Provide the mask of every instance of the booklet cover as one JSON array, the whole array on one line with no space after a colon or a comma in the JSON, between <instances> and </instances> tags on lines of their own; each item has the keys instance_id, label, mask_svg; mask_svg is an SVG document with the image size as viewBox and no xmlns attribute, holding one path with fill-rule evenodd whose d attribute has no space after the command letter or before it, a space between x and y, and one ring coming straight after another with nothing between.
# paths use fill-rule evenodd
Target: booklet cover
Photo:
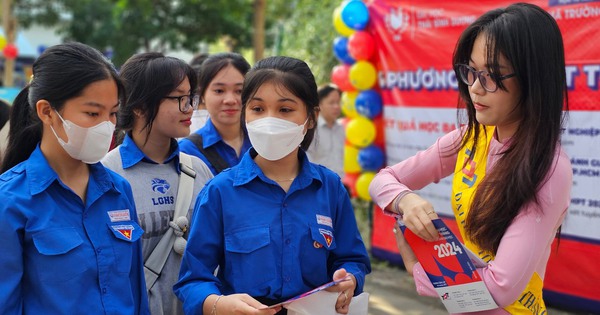
<instances>
[{"instance_id":1,"label":"booklet cover","mask_svg":"<svg viewBox=\"0 0 600 315\"><path fill-rule=\"evenodd\" d=\"M419 237L404 226L403 222L398 221L405 238L411 247L449 313L473 312L493 309L498 307L489 292L475 267L484 267L485 263L463 245L441 219L436 219L432 221L439 232L441 238L434 242L428 242Z\"/></svg>"},{"instance_id":2,"label":"booklet cover","mask_svg":"<svg viewBox=\"0 0 600 315\"><path fill-rule=\"evenodd\" d=\"M329 282L322 285L316 288L301 294L282 302L266 307L267 308L274 308L280 306L286 305L298 300L299 300L316 293L324 290L339 283L350 280L350 274L347 275L347 276L341 279L334 281Z\"/></svg>"}]
</instances>

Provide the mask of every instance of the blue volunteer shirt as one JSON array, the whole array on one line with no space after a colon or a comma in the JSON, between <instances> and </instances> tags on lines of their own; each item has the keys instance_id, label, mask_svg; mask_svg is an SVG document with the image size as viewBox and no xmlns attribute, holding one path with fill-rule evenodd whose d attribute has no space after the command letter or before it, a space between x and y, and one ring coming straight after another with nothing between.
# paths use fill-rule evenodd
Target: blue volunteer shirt
<instances>
[{"instance_id":1,"label":"blue volunteer shirt","mask_svg":"<svg viewBox=\"0 0 600 315\"><path fill-rule=\"evenodd\" d=\"M244 139L239 158L234 149L225 142L209 118L206 123L205 126L195 132L196 133L202 136L203 142L203 148L213 147L220 156L228 163L229 167L233 167L239 163L243 155L252 146L246 133ZM181 152L196 156L206 163L206 164L215 176L217 173L214 167L206 157L191 140L184 138L179 141L179 148Z\"/></svg>"},{"instance_id":2,"label":"blue volunteer shirt","mask_svg":"<svg viewBox=\"0 0 600 315\"><path fill-rule=\"evenodd\" d=\"M90 166L90 174L85 204L72 190L62 183L42 153L38 145L29 158L0 176L0 192L3 198L0 208L0 239L3 243L0 258L0 314L149 314L145 287L139 238L143 232L136 222L137 218L130 186L123 178L106 169L99 163Z\"/></svg>"},{"instance_id":3,"label":"blue volunteer shirt","mask_svg":"<svg viewBox=\"0 0 600 315\"><path fill-rule=\"evenodd\" d=\"M237 166L224 171L207 184L196 201L195 209L196 213L183 259L179 281L174 287L176 295L183 301L186 314L202 314L202 306L206 297L212 294L246 293L254 297L280 301L296 296L330 281L335 271L342 268L355 275L357 282L355 295L362 293L365 277L370 271L369 258L356 224L354 213L347 193L338 176L324 167L310 163L303 151L299 150L301 170L287 193L273 181L266 177L253 159L256 153L252 148ZM217 277L212 272L220 265Z\"/></svg>"}]
</instances>

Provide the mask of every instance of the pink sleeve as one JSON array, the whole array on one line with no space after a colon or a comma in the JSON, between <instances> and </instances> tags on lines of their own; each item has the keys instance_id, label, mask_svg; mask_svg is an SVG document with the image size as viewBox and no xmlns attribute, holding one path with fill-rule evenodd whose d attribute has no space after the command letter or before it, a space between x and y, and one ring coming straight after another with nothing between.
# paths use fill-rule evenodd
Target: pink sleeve
<instances>
[{"instance_id":1,"label":"pink sleeve","mask_svg":"<svg viewBox=\"0 0 600 315\"><path fill-rule=\"evenodd\" d=\"M484 268L477 269L495 301L501 308L511 304L516 301L527 285L534 272L538 273L543 280L555 233L565 217L570 200L570 195L572 179L572 169L568 157L561 151L555 168L545 184L541 188L538 194L540 206L531 201L515 219L502 238L495 258ZM420 295L429 296L438 296L421 264L417 263L413 268L413 275L417 291Z\"/></svg>"},{"instance_id":2,"label":"pink sleeve","mask_svg":"<svg viewBox=\"0 0 600 315\"><path fill-rule=\"evenodd\" d=\"M426 150L418 152L417 154L392 166L387 167L379 171L369 186L369 192L372 198L381 209L385 209L394 199L398 195L406 191L418 190L433 182L437 183L441 179L452 174L454 170L456 161L456 155L448 152L453 148L455 141L460 140L460 129L456 129L440 138L430 147Z\"/></svg>"}]
</instances>

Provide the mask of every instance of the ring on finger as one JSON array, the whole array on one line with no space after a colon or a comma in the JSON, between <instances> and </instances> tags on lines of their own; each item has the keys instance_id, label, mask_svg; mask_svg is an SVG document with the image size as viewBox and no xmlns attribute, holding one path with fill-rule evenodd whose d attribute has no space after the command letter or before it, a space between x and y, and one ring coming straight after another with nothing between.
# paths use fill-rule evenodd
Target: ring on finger
<instances>
[{"instance_id":1,"label":"ring on finger","mask_svg":"<svg viewBox=\"0 0 600 315\"><path fill-rule=\"evenodd\" d=\"M434 211L430 211L425 213L427 214L425 215L429 215L435 213Z\"/></svg>"}]
</instances>

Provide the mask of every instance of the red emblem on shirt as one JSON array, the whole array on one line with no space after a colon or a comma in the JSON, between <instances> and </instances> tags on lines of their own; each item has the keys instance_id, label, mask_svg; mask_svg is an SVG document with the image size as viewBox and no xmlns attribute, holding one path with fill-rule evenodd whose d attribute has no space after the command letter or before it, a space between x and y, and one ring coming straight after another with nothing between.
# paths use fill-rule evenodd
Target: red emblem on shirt
<instances>
[{"instance_id":1,"label":"red emblem on shirt","mask_svg":"<svg viewBox=\"0 0 600 315\"><path fill-rule=\"evenodd\" d=\"M132 229L117 229L118 232L126 238L130 240L131 240L131 237Z\"/></svg>"},{"instance_id":2,"label":"red emblem on shirt","mask_svg":"<svg viewBox=\"0 0 600 315\"><path fill-rule=\"evenodd\" d=\"M333 236L331 231L323 229L319 229L320 234L322 235L326 243L328 248L331 246L333 240Z\"/></svg>"}]
</instances>

